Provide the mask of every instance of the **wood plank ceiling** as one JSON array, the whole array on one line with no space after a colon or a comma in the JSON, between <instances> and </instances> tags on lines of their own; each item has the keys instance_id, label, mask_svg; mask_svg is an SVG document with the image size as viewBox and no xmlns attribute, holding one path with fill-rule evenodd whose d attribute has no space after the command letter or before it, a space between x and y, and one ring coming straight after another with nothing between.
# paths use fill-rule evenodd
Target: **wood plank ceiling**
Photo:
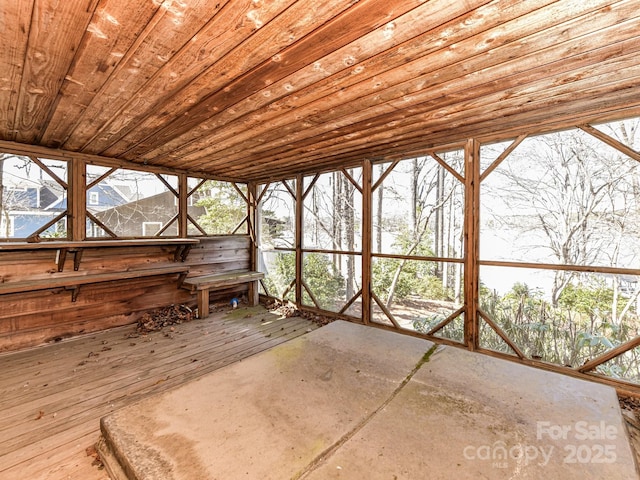
<instances>
[{"instance_id":1,"label":"wood plank ceiling","mask_svg":"<svg viewBox=\"0 0 640 480\"><path fill-rule=\"evenodd\" d=\"M0 50L0 139L204 173L237 180L266 179L352 164L365 157L377 159L418 153L432 145L477 136L554 128L589 121L632 116L640 113L640 0L162 0L3 0L0 4L0 26L4 46Z\"/></svg>"}]
</instances>

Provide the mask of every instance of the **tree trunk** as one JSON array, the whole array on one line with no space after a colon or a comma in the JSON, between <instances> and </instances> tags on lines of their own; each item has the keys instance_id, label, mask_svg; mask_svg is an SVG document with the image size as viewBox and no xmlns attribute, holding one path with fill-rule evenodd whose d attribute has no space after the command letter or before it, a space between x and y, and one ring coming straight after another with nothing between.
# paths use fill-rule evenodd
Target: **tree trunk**
<instances>
[{"instance_id":1,"label":"tree trunk","mask_svg":"<svg viewBox=\"0 0 640 480\"><path fill-rule=\"evenodd\" d=\"M347 251L354 251L355 247L355 229L354 186L347 177L343 175L343 179L344 185L343 189L344 193L344 204L343 208L345 224L344 227L346 246ZM350 300L355 293L354 280L355 282L355 260L353 255L347 255L346 266L347 270L346 277L346 299ZM353 171L348 172L353 176Z\"/></svg>"},{"instance_id":2,"label":"tree trunk","mask_svg":"<svg viewBox=\"0 0 640 480\"><path fill-rule=\"evenodd\" d=\"M384 189L384 182L377 187L377 202L376 223L375 227L376 231L376 252L381 253L382 251L382 232L383 212L382 205L383 207ZM379 165L379 175L382 176L384 169L382 165Z\"/></svg>"},{"instance_id":3,"label":"tree trunk","mask_svg":"<svg viewBox=\"0 0 640 480\"><path fill-rule=\"evenodd\" d=\"M342 228L344 213L344 201L342 189L343 185L341 177L344 176L339 172L334 172L332 175L333 191L333 208L332 227L333 233L332 244L334 250L342 250L342 237L343 233ZM341 268L338 256L339 255L333 254L333 263L335 269L341 272Z\"/></svg>"},{"instance_id":4,"label":"tree trunk","mask_svg":"<svg viewBox=\"0 0 640 480\"><path fill-rule=\"evenodd\" d=\"M418 175L419 173L418 158L411 159L410 197L409 220L409 227L411 235L411 240L415 239L418 227L417 222L418 189Z\"/></svg>"}]
</instances>

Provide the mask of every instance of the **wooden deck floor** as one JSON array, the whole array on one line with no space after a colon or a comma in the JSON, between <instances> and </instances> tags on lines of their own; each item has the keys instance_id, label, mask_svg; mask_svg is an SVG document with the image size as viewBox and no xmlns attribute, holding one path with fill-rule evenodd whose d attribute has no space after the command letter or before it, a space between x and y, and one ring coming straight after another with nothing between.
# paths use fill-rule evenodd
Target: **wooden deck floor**
<instances>
[{"instance_id":1,"label":"wooden deck floor","mask_svg":"<svg viewBox=\"0 0 640 480\"><path fill-rule=\"evenodd\" d=\"M24 351L0 355L0 480L51 479L103 480L108 478L105 472L92 464L93 458L85 453L99 438L99 419L110 412L139 399L171 388L315 329L318 325L301 318L281 319L260 307L213 313L208 319L197 320L143 336L136 336L133 325Z\"/></svg>"}]
</instances>

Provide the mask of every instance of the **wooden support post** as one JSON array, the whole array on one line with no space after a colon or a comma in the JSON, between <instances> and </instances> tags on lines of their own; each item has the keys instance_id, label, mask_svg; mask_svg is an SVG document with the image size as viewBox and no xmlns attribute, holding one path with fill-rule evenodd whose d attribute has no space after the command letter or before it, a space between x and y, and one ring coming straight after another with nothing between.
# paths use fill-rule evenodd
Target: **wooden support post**
<instances>
[{"instance_id":1,"label":"wooden support post","mask_svg":"<svg viewBox=\"0 0 640 480\"><path fill-rule=\"evenodd\" d=\"M248 304L252 307L258 305L259 301L259 281L248 282Z\"/></svg>"},{"instance_id":2,"label":"wooden support post","mask_svg":"<svg viewBox=\"0 0 640 480\"><path fill-rule=\"evenodd\" d=\"M209 289L202 289L197 291L198 316L201 319L209 317Z\"/></svg>"},{"instance_id":3,"label":"wooden support post","mask_svg":"<svg viewBox=\"0 0 640 480\"><path fill-rule=\"evenodd\" d=\"M303 265L302 250L303 228L303 197L304 191L303 176L300 174L296 176L296 204L295 213L296 217L295 240L295 272L296 276L295 295L295 302L297 306L302 306L302 285Z\"/></svg>"},{"instance_id":4,"label":"wooden support post","mask_svg":"<svg viewBox=\"0 0 640 480\"><path fill-rule=\"evenodd\" d=\"M479 343L479 266L478 262L479 256L480 170L480 143L474 139L468 139L465 148L465 214L464 231L465 245L464 249L465 253L464 275L465 311L464 340L469 350L477 350Z\"/></svg>"},{"instance_id":5,"label":"wooden support post","mask_svg":"<svg viewBox=\"0 0 640 480\"><path fill-rule=\"evenodd\" d=\"M372 235L372 207L373 201L372 197L373 193L372 186L372 161L367 159L363 163L362 170L363 174L362 185L362 301L362 319L365 324L369 324L371 319L371 293Z\"/></svg>"},{"instance_id":6,"label":"wooden support post","mask_svg":"<svg viewBox=\"0 0 640 480\"><path fill-rule=\"evenodd\" d=\"M68 233L69 238L74 241L82 241L86 239L86 164L84 160L74 159L69 161L68 173L69 177L68 186L69 184L68 199L69 218Z\"/></svg>"},{"instance_id":7,"label":"wooden support post","mask_svg":"<svg viewBox=\"0 0 640 480\"><path fill-rule=\"evenodd\" d=\"M248 201L248 228L251 241L250 244L250 261L249 270L254 271L258 271L258 253L259 227L258 223L257 184L253 182L247 183Z\"/></svg>"},{"instance_id":8,"label":"wooden support post","mask_svg":"<svg viewBox=\"0 0 640 480\"><path fill-rule=\"evenodd\" d=\"M254 271L259 271L259 237L258 192L258 185L254 182L247 183L248 219L250 238L250 261L249 270ZM253 281L248 283L248 302L250 306L256 306L259 302L259 281Z\"/></svg>"},{"instance_id":9,"label":"wooden support post","mask_svg":"<svg viewBox=\"0 0 640 480\"><path fill-rule=\"evenodd\" d=\"M189 191L188 186L188 178L186 174L178 175L179 186L178 191L179 195L178 202L179 207L178 216L178 236L186 239L188 230L188 195Z\"/></svg>"}]
</instances>

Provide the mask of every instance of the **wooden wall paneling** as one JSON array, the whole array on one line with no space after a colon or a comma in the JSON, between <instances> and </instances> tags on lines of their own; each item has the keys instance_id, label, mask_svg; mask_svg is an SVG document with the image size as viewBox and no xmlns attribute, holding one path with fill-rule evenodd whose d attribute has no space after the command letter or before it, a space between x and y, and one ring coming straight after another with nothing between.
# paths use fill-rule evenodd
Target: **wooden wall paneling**
<instances>
[{"instance_id":1,"label":"wooden wall paneling","mask_svg":"<svg viewBox=\"0 0 640 480\"><path fill-rule=\"evenodd\" d=\"M450 108L437 110L393 122L396 127L401 123L408 125L400 137L386 125L376 126L370 129L367 138L350 134L314 144L311 148L288 151L284 154L276 156L278 165L286 165L290 168L308 168L316 158L347 163L350 158L365 155L383 155L395 152L411 152L407 145L423 143L425 149L444 141L449 141L471 135L487 135L495 131L505 132L511 130L516 135L528 130L525 126L532 126L543 132L553 124L575 125L610 108L619 109L627 99L630 107L637 98L631 89L638 83L638 67L634 65L636 55L632 54L621 61L615 60L616 65L627 79L615 85L605 83L610 71L594 72L596 76L588 76L588 72L576 72L566 75L568 79L582 78L572 83L563 84L549 89L547 97L538 97L534 92L513 93L511 101L506 101L501 94L462 102ZM258 175L260 161L256 161L256 167L243 166L243 172ZM471 114L478 122L468 127L466 120ZM575 95L576 89L582 90L583 97L579 100ZM503 116L499 122L494 119L498 111ZM425 123L425 117L434 118L429 123ZM277 166L271 169L270 176L276 172ZM321 162L313 162L314 168L318 163L323 166ZM451 131L457 132L453 138ZM229 170L233 175L233 167Z\"/></svg>"},{"instance_id":2,"label":"wooden wall paneling","mask_svg":"<svg viewBox=\"0 0 640 480\"><path fill-rule=\"evenodd\" d=\"M394 2L383 0L364 0L348 5L330 0L316 0L311 10L306 2L297 2L258 31L215 68L226 73L222 78L217 74L208 79L204 77L194 82L191 88L196 88L201 81L206 87L205 92L214 92L190 108L188 114L177 117L172 122L152 125L151 134L140 143L137 136L132 141L137 145L125 153L130 160L186 132L208 118L213 107L220 108L229 107L247 96L247 92L254 92L263 88L266 81L270 83L277 81L302 68L314 59L319 58L388 22L418 5L417 0L402 0ZM177 95L173 100L180 106L184 100ZM110 153L124 153L120 151L109 150ZM282 36L284 30L288 35Z\"/></svg>"},{"instance_id":3,"label":"wooden wall paneling","mask_svg":"<svg viewBox=\"0 0 640 480\"><path fill-rule=\"evenodd\" d=\"M19 281L30 277L37 278L45 278L57 271L55 251L51 251L41 250L42 251L19 252L4 252L0 253L0 282Z\"/></svg>"},{"instance_id":4,"label":"wooden wall paneling","mask_svg":"<svg viewBox=\"0 0 640 480\"><path fill-rule=\"evenodd\" d=\"M70 69L62 84L56 100L55 110L41 135L41 143L53 147L58 147L65 143L69 136L83 119L85 111L108 83L111 77L118 74L130 57L130 47L146 37L144 31L161 8L158 2L123 2L119 0L101 0L92 17Z\"/></svg>"},{"instance_id":5,"label":"wooden wall paneling","mask_svg":"<svg viewBox=\"0 0 640 480\"><path fill-rule=\"evenodd\" d=\"M42 0L35 0L29 30L29 50L34 53L26 55L17 104L13 135L8 138L25 143L32 143L38 138L39 134L51 117L51 111L60 88L68 71L88 24L96 4L96 0L67 0L56 4Z\"/></svg>"},{"instance_id":6,"label":"wooden wall paneling","mask_svg":"<svg viewBox=\"0 0 640 480\"><path fill-rule=\"evenodd\" d=\"M0 320L3 331L0 335L0 351L17 349L84 333L88 333L126 324L135 323L144 311L176 303L189 302L191 298L186 291L176 288L175 276L162 279L141 279L137 281L83 286L77 302L71 303L70 292L58 291L35 292L27 295L0 295L0 302L11 302L10 297L18 297L13 299L14 311L8 318Z\"/></svg>"},{"instance_id":7,"label":"wooden wall paneling","mask_svg":"<svg viewBox=\"0 0 640 480\"><path fill-rule=\"evenodd\" d=\"M417 19L414 11L394 21L393 36L384 27L375 35L357 40L348 50L361 55L360 50L377 52L388 45L392 46L396 36L403 40L405 32L415 36L402 43L401 48L385 50L372 58L363 58L338 50L320 61L323 71L337 72L297 92L295 97L269 103L268 111L255 114L242 123L237 122L232 130L227 129L235 123L219 124L212 136L215 142L215 156L235 154L240 144L245 150L276 140L282 140L283 133L312 130L331 131L343 125L336 123L334 109L343 112L347 104L351 114L357 113L368 94L374 105L385 104L383 96L392 87L417 76L418 90L422 89L426 79L433 81L433 75L425 75L434 70L434 66L465 60L462 54L438 56L449 48L476 53L493 48L501 40L497 34L482 33L485 28L496 27L510 18L516 18L548 2L513 2L480 6L477 11L463 15L467 7L457 2L449 2L445 5L424 4ZM209 155L213 150L209 144L194 148L176 150L185 166L198 167L198 159ZM412 29L411 25L427 14L434 28L425 33ZM300 71L286 81L292 85L299 85ZM469 38L473 41L473 48L464 48L463 41ZM394 96L401 97L409 93L406 87ZM321 118L324 111L334 116L333 120ZM501 41L505 42L516 34L509 30L510 37ZM269 85L269 92L276 88ZM345 62L348 57L353 62ZM299 112L310 112L305 115Z\"/></svg>"},{"instance_id":8,"label":"wooden wall paneling","mask_svg":"<svg viewBox=\"0 0 640 480\"><path fill-rule=\"evenodd\" d=\"M0 138L14 138L15 131L14 123L24 66L30 29L30 25L34 4L33 0L16 0L2 4L4 12L0 17L0 29L3 39L3 46L0 50L0 64L8 66L3 72L0 82Z\"/></svg>"},{"instance_id":9,"label":"wooden wall paneling","mask_svg":"<svg viewBox=\"0 0 640 480\"><path fill-rule=\"evenodd\" d=\"M188 2L151 2L157 9L153 16L146 24L144 28L125 52L117 52L124 54L114 70L96 93L91 102L82 112L76 123L75 128L61 146L69 150L83 150L86 145L101 134L107 134L111 131L117 131L118 126L107 124L114 116L123 118L126 114L123 110L127 103L129 97L121 92L136 92L166 64L200 29L216 11L212 11L209 0L195 0ZM128 7L127 3L120 2L123 7ZM145 98L136 98L139 103Z\"/></svg>"},{"instance_id":10,"label":"wooden wall paneling","mask_svg":"<svg viewBox=\"0 0 640 480\"><path fill-rule=\"evenodd\" d=\"M198 264L215 263L238 260L249 260L249 255L250 241L249 236L233 236L208 238L202 237L199 244L192 248L187 259L187 264L192 265Z\"/></svg>"},{"instance_id":11,"label":"wooden wall paneling","mask_svg":"<svg viewBox=\"0 0 640 480\"><path fill-rule=\"evenodd\" d=\"M206 254L203 252L202 254L190 255L186 263L193 269L197 266L213 266L224 263L232 265L234 264L243 265L250 261L250 256L247 249L237 249L221 250ZM242 267L238 267L239 270Z\"/></svg>"},{"instance_id":12,"label":"wooden wall paneling","mask_svg":"<svg viewBox=\"0 0 640 480\"><path fill-rule=\"evenodd\" d=\"M210 132L212 142L224 149L236 135L242 137L241 142L252 139L247 133L268 125L279 128L280 122L279 117L291 109L340 92L337 81L346 87L376 73L374 66L363 62L378 54L380 48L389 49L423 33L418 26L426 17L433 26L464 14L469 6L446 0L437 0L418 7L395 19L390 27L385 25L305 66L280 80L263 86L259 91L253 92L235 104L232 110L223 110L211 116L201 123L198 130L206 130ZM140 156L149 161L172 151L186 160L194 160L193 153L202 152L204 158L212 151L210 141L205 141L197 132L187 132L175 140L171 140ZM403 54L385 55L390 64L404 65L412 53L406 46ZM433 48L436 39L434 35L416 42L422 49ZM452 29L448 32L452 36L467 35L468 29ZM477 0L472 5L477 7L488 0ZM464 15L464 19L477 15L473 13Z\"/></svg>"},{"instance_id":13,"label":"wooden wall paneling","mask_svg":"<svg viewBox=\"0 0 640 480\"><path fill-rule=\"evenodd\" d=\"M329 149L329 145L321 143L322 138L333 138L336 132L344 132L344 137L335 138L331 145L340 145L344 148L355 143L373 143L371 135L378 129L389 130L389 121L397 128L407 121L417 124L426 135L430 132L425 127L425 119L432 117L446 119L449 112L442 112L441 108L456 108L465 97L463 92L468 92L470 100L478 98L486 104L504 104L513 94L498 93L485 101L481 94L496 91L495 85L500 77L505 89L517 87L532 81L536 78L530 71L532 65L537 66L538 79L546 79L552 86L559 81L549 76L549 72L566 72L580 65L592 65L594 55L600 55L604 58L614 57L631 48L637 50L637 21L630 20L612 28L611 23L631 13L627 9L619 9L613 19L606 17L583 17L525 39L512 42L505 46L491 51L491 56L479 55L465 61L456 61L452 66L447 66L448 57L432 59L431 65L424 64L425 59L415 62L427 74L414 81L399 85L396 103L384 104L393 88L369 95L363 98L373 105L372 110L342 116L343 126L330 117L324 118L313 115L319 126L301 129L293 123L286 128L297 133L284 137L280 131L277 140L288 144L310 136L314 132L323 132L321 136L312 137L306 142L315 146L318 152ZM622 42L625 38L629 42L625 49L621 45L609 46L607 51L589 53L594 47L604 43L601 36L614 32L601 29L608 24ZM563 30L579 37L553 48L555 29L558 35L566 35ZM289 148L285 155L278 155L278 149L264 152L264 156L274 155L279 160L293 156L307 157ZM344 104L344 97L325 98L325 104L317 107L322 111L338 99ZM564 76L571 81L589 74L576 72ZM407 93L415 104L409 111L404 110ZM224 157L227 162L235 157L235 150L224 151ZM362 85L361 90L367 92L381 90L373 85ZM485 44L493 38L487 33L480 38L472 38ZM253 139L259 139L263 149L267 147L264 141L269 139L254 134ZM494 74L486 67L496 64L499 70ZM216 161L209 156L208 161L209 168L216 165ZM534 57L521 59L519 55L525 55L533 53ZM329 111L328 115L335 115L339 108ZM330 133L323 131L323 126L330 126ZM417 102L422 97L427 101L421 105ZM249 157L260 158L255 151ZM405 112L398 121L398 111ZM411 63L402 69L412 70ZM438 65L442 65L441 72L433 67ZM541 51L539 45L550 47ZM478 82L490 78L484 85ZM351 136L355 136L357 140L349 142ZM539 84L540 91L544 91L543 84ZM522 71L520 79L514 76ZM594 32L591 37L584 32ZM550 59L557 60L549 66ZM356 123L360 115L361 124ZM434 85L433 78L439 80Z\"/></svg>"},{"instance_id":14,"label":"wooden wall paneling","mask_svg":"<svg viewBox=\"0 0 640 480\"><path fill-rule=\"evenodd\" d=\"M521 79L514 75L513 82L521 81L516 86L500 94L463 99L454 105L448 97L436 97L412 115L400 120L392 120L392 116L382 116L373 121L366 121L361 125L356 124L338 131L345 133L341 136L309 139L307 148L274 150L266 153L277 159L275 169L279 165L291 167L291 162L302 168L309 165L309 160L314 156L309 154L317 150L317 155L326 158L328 152L336 156L341 152L355 153L359 145L366 149L371 144L380 143L382 150L391 151L396 145L387 143L397 132L390 136L389 121L397 128L405 126L406 130L399 140L420 138L432 141L451 139L451 121L463 126L468 115L473 115L479 124L485 118L492 118L494 131L496 127L495 115L497 110L519 112L529 110L539 115L543 111L548 122L553 117L545 108L560 104L571 104L575 99L575 90L580 89L585 96L603 95L608 91L619 92L618 88L606 84L606 73L610 68L609 62L602 62L597 69L590 67L568 72L560 78L546 78L531 85L526 84L531 74L525 75ZM633 85L637 78L636 52L611 61L625 73L620 76L629 78L628 85ZM532 92L541 90L542 83L547 94L537 99ZM245 165L242 171L255 174L254 169ZM232 164L227 173L233 175L236 167ZM635 43L635 51L640 43L637 38L629 41ZM366 136L356 132L368 128ZM590 94L591 89L599 89L597 94ZM539 72L543 77L545 68L540 67ZM475 89L480 95L483 89L479 87ZM437 107L448 105L447 111ZM306 164L301 163L300 158L305 158ZM438 131L442 131L442 136L436 136ZM464 90L461 86L461 91L475 91L472 89ZM563 64L567 65L571 62L567 60ZM256 160L256 168L261 161ZM498 123L498 130L503 130Z\"/></svg>"},{"instance_id":15,"label":"wooden wall paneling","mask_svg":"<svg viewBox=\"0 0 640 480\"><path fill-rule=\"evenodd\" d=\"M177 303L195 304L195 298L185 290L177 288L177 274L115 282L82 285L76 302L71 302L71 292L61 288L15 294L0 295L0 351L25 347L49 341L55 338L80 334L135 322L147 310ZM73 254L68 255L62 272L58 272L55 257L55 250L0 251L0 278L4 281L10 281L82 275L116 271L123 271L162 265L174 265L174 247L158 245L86 248L78 271L73 271ZM249 236L220 236L202 239L192 250L185 263L191 267L190 274L197 275L250 268ZM234 296L242 296L247 290L245 285L212 292L211 301L227 300ZM19 261L16 255L22 255L25 261Z\"/></svg>"},{"instance_id":16,"label":"wooden wall paneling","mask_svg":"<svg viewBox=\"0 0 640 480\"><path fill-rule=\"evenodd\" d=\"M194 277L217 273L223 273L238 270L248 270L250 265L248 255L246 260L242 262L237 261L229 262L223 262L205 265L198 265L191 268L189 276Z\"/></svg>"},{"instance_id":17,"label":"wooden wall paneling","mask_svg":"<svg viewBox=\"0 0 640 480\"><path fill-rule=\"evenodd\" d=\"M131 146L120 141L135 129L141 140L151 133L149 125L165 122L167 113L177 111L183 112L204 99L213 91L222 88L218 82L225 79L218 74L230 66L224 64L226 56L233 55L233 51L247 39L272 22L274 17L280 14L291 5L292 0L281 0L258 3L248 0L230 2L221 2L219 12L214 16L196 33L196 37L209 39L203 43L195 41L186 43L166 64L137 91L135 96L121 109L126 118L119 119L116 115L108 121L119 124L119 129L113 129L110 137L104 136L96 139L90 147L95 151L103 151L110 154L122 148L121 144L127 145L123 148L127 149ZM235 55L236 67L232 72L240 71L246 62L252 61L252 57L239 55ZM279 32L284 41L285 35ZM139 102L143 97L146 102Z\"/></svg>"}]
</instances>

